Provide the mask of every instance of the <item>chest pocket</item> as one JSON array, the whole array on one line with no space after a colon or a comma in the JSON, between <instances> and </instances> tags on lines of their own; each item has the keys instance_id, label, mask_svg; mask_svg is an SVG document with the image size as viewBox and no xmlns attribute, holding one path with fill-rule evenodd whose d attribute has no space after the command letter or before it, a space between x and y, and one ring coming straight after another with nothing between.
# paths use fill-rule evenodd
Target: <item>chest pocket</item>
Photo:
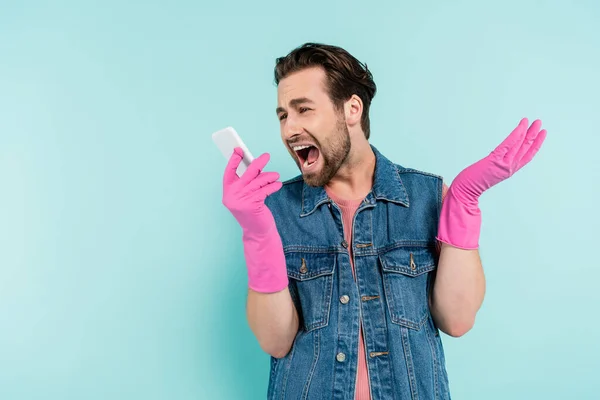
<instances>
[{"instance_id":1,"label":"chest pocket","mask_svg":"<svg viewBox=\"0 0 600 400\"><path fill-rule=\"evenodd\" d=\"M426 247L400 247L379 255L382 273L386 300L392 322L410 328L419 330L426 320L429 312L428 295L429 272L435 269L435 258L431 249Z\"/></svg>"},{"instance_id":2,"label":"chest pocket","mask_svg":"<svg viewBox=\"0 0 600 400\"><path fill-rule=\"evenodd\" d=\"M333 284L333 278L336 262L336 255L333 253L317 253L295 252L286 254L286 259L288 276L294 286L297 306L299 303L304 330L309 331L323 327L328 324L331 304Z\"/></svg>"}]
</instances>

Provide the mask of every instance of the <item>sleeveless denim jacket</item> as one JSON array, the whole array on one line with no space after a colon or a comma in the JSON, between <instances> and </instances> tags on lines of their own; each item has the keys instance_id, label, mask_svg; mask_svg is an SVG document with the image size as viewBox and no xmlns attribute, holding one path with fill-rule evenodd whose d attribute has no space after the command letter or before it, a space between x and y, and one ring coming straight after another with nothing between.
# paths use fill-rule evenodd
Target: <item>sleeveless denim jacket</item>
<instances>
[{"instance_id":1,"label":"sleeveless denim jacket","mask_svg":"<svg viewBox=\"0 0 600 400\"><path fill-rule=\"evenodd\" d=\"M363 330L372 400L438 400L450 400L449 387L441 338L430 313L428 300L438 260L435 239L441 207L443 182L442 177L393 164L372 145L376 158L373 187L358 209L354 218L352 244L344 240L341 212L322 187L309 187L300 176L285 182L280 190L264 201L273 214L283 243L291 294L300 318L300 327L290 351L284 358L271 358L267 399L321 399L354 400L360 324ZM356 273L356 282L352 273L348 250L351 245Z\"/></svg>"}]
</instances>

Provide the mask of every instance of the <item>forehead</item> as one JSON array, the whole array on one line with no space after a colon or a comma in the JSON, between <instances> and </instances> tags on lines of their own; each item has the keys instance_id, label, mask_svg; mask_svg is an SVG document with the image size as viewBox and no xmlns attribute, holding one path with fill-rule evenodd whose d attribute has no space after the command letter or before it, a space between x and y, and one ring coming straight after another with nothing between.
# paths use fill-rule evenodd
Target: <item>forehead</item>
<instances>
[{"instance_id":1,"label":"forehead","mask_svg":"<svg viewBox=\"0 0 600 400\"><path fill-rule=\"evenodd\" d=\"M282 107L286 107L290 101L296 98L305 97L315 102L319 102L327 99L327 94L325 86L326 80L326 75L323 69L315 67L306 69L290 74L279 82L277 93L278 95L278 105Z\"/></svg>"}]
</instances>

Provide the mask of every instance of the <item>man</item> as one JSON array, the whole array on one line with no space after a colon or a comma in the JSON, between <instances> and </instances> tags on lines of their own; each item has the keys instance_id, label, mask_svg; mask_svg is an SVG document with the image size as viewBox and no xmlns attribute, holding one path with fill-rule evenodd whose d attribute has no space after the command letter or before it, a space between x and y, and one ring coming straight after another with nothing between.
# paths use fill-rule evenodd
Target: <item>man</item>
<instances>
[{"instance_id":1,"label":"man","mask_svg":"<svg viewBox=\"0 0 600 400\"><path fill-rule=\"evenodd\" d=\"M447 189L441 177L394 164L370 143L369 107L377 89L369 70L346 51L336 46L308 43L277 60L274 77L278 87L278 114L283 142L302 174L282 184L277 173L263 171L270 157L266 153L256 159L241 178L235 174L242 155L240 148L234 152L225 170L223 200L242 228L249 285L247 312L249 324L262 349L272 356L268 399L451 399L440 331L457 338L471 329L484 297L485 281L478 250L481 219L477 200L485 190L511 176L533 158L547 135L538 119L529 126L525 118L493 152L461 172Z\"/></svg>"}]
</instances>

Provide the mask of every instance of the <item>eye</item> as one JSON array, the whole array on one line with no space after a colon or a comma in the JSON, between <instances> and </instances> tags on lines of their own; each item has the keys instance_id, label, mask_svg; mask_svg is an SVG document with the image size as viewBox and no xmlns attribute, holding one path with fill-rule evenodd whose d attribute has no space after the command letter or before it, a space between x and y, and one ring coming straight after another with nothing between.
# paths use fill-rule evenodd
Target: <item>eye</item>
<instances>
[{"instance_id":1,"label":"eye","mask_svg":"<svg viewBox=\"0 0 600 400\"><path fill-rule=\"evenodd\" d=\"M287 117L287 114L282 114L279 116L279 120L281 121Z\"/></svg>"},{"instance_id":2,"label":"eye","mask_svg":"<svg viewBox=\"0 0 600 400\"><path fill-rule=\"evenodd\" d=\"M309 108L305 107L301 107L299 110L299 111L301 114L309 110Z\"/></svg>"}]
</instances>

